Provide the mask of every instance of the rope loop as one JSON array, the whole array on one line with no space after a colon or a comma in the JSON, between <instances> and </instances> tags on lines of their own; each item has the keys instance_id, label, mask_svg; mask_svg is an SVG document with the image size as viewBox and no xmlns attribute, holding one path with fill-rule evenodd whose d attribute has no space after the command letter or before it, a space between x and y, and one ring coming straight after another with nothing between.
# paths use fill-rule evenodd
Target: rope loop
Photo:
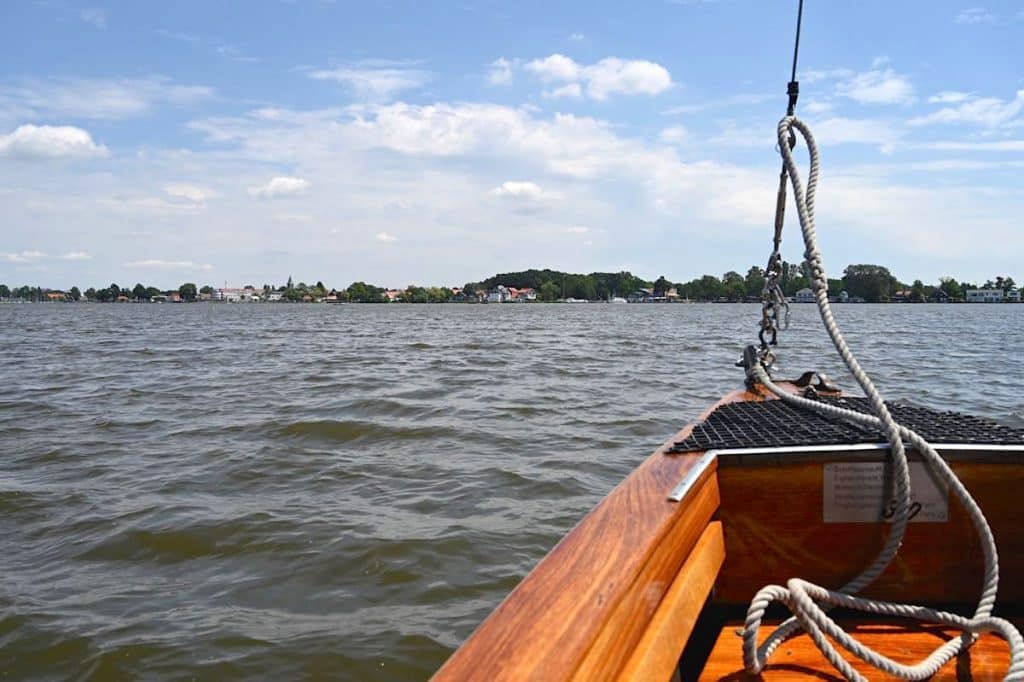
<instances>
[{"instance_id":1,"label":"rope loop","mask_svg":"<svg viewBox=\"0 0 1024 682\"><path fill-rule=\"evenodd\" d=\"M996 632L1010 644L1010 666L1004 681L1024 682L1024 638L1010 622L991 616L997 595L999 578L998 555L994 536L979 506L943 458L921 436L895 422L873 382L857 361L837 326L828 301L828 280L817 241L813 207L819 175L819 151L809 127L794 115L786 115L778 125L778 148L791 184L805 246L805 262L819 312L827 332L844 363L870 401L874 415L864 414L791 394L772 382L764 363L755 363L748 370L748 377L792 405L881 430L886 434L893 471L895 514L883 548L871 564L847 584L833 591L794 577L785 586L769 585L758 592L750 603L742 634L745 671L758 675L782 641L802 630L808 634L827 660L849 681L866 682L828 639L851 654L883 672L908 680L923 680L931 676L984 632ZM905 442L921 455L930 471L943 481L962 505L980 539L984 562L983 586L977 608L971 618L918 606L876 601L854 596L877 578L893 561L902 543L909 518L911 488ZM867 647L842 630L826 613L833 605L874 614L914 618L958 628L965 634L942 645L916 665L901 664ZM782 623L758 646L758 633L766 610L773 601L782 604L794 615ZM788 138L798 133L806 144L810 158L807 184L805 189Z\"/></svg>"}]
</instances>

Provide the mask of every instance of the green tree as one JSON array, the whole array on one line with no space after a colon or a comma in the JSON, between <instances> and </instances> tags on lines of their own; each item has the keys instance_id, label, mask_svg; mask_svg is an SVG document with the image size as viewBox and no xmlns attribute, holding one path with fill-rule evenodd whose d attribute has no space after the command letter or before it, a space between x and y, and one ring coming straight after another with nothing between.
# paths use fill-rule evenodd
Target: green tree
<instances>
[{"instance_id":1,"label":"green tree","mask_svg":"<svg viewBox=\"0 0 1024 682\"><path fill-rule=\"evenodd\" d=\"M747 296L761 297L766 281L763 269L756 266L750 267L744 280L745 286L745 292Z\"/></svg>"},{"instance_id":2,"label":"green tree","mask_svg":"<svg viewBox=\"0 0 1024 682\"><path fill-rule=\"evenodd\" d=\"M925 287L923 283L919 278L912 283L910 301L916 303L926 302L926 296Z\"/></svg>"},{"instance_id":3,"label":"green tree","mask_svg":"<svg viewBox=\"0 0 1024 682\"><path fill-rule=\"evenodd\" d=\"M11 297L11 291L7 285L0 284L0 299L7 299Z\"/></svg>"},{"instance_id":4,"label":"green tree","mask_svg":"<svg viewBox=\"0 0 1024 682\"><path fill-rule=\"evenodd\" d=\"M869 302L878 302L886 300L895 292L897 281L887 268L877 265L865 264L849 265L844 271L843 283L850 296L863 298Z\"/></svg>"},{"instance_id":5,"label":"green tree","mask_svg":"<svg viewBox=\"0 0 1024 682\"><path fill-rule=\"evenodd\" d=\"M552 281L547 281L541 285L537 292L540 300L549 302L558 300L561 293L560 287Z\"/></svg>"},{"instance_id":6,"label":"green tree","mask_svg":"<svg viewBox=\"0 0 1024 682\"><path fill-rule=\"evenodd\" d=\"M385 298L383 295L384 289L358 281L349 286L347 290L350 300L354 302L367 303L379 303L384 302Z\"/></svg>"},{"instance_id":7,"label":"green tree","mask_svg":"<svg viewBox=\"0 0 1024 682\"><path fill-rule=\"evenodd\" d=\"M75 301L79 301L81 297L81 292L77 286L72 286L68 293L71 299Z\"/></svg>"},{"instance_id":8,"label":"green tree","mask_svg":"<svg viewBox=\"0 0 1024 682\"><path fill-rule=\"evenodd\" d=\"M146 287L140 283L137 283L132 290L132 295L134 299L141 300L147 300L150 298L147 294Z\"/></svg>"},{"instance_id":9,"label":"green tree","mask_svg":"<svg viewBox=\"0 0 1024 682\"><path fill-rule=\"evenodd\" d=\"M84 294L87 300L96 300L97 291L91 287L86 290L85 294Z\"/></svg>"},{"instance_id":10,"label":"green tree","mask_svg":"<svg viewBox=\"0 0 1024 682\"><path fill-rule=\"evenodd\" d=\"M204 285L204 286L200 288L199 293L208 295L212 294L214 290L212 286L208 285ZM267 288L265 284L265 289Z\"/></svg>"},{"instance_id":11,"label":"green tree","mask_svg":"<svg viewBox=\"0 0 1024 682\"><path fill-rule=\"evenodd\" d=\"M654 297L664 297L668 290L672 287L672 283L662 274L654 283Z\"/></svg>"},{"instance_id":12,"label":"green tree","mask_svg":"<svg viewBox=\"0 0 1024 682\"><path fill-rule=\"evenodd\" d=\"M193 283L184 283L179 287L178 292L181 297L186 301L194 301L197 296L197 286Z\"/></svg>"}]
</instances>

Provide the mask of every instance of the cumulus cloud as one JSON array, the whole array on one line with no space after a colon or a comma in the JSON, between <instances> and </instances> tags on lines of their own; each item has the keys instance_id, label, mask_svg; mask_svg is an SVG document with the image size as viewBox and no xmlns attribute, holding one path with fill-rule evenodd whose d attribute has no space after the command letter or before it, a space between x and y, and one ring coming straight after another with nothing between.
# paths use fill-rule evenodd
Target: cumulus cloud
<instances>
[{"instance_id":1,"label":"cumulus cloud","mask_svg":"<svg viewBox=\"0 0 1024 682\"><path fill-rule=\"evenodd\" d=\"M39 126L28 124L19 127L9 134L0 136L0 157L5 156L15 158L34 159L87 158L107 156L108 151L103 145L95 143L89 133L83 129L71 126Z\"/></svg>"},{"instance_id":2,"label":"cumulus cloud","mask_svg":"<svg viewBox=\"0 0 1024 682\"><path fill-rule=\"evenodd\" d=\"M397 241L397 237L385 231L382 231L376 234L376 240L380 242L393 242Z\"/></svg>"},{"instance_id":3,"label":"cumulus cloud","mask_svg":"<svg viewBox=\"0 0 1024 682\"><path fill-rule=\"evenodd\" d=\"M653 95L663 92L672 86L671 74L662 65L645 60L625 60L615 57L608 57L590 65L581 65L565 55L553 54L547 57L532 60L526 63L524 68L534 74L546 83L560 82L575 85L574 89L563 87L549 93L550 96L571 96L585 91L588 97L601 101L614 94L631 95Z\"/></svg>"},{"instance_id":4,"label":"cumulus cloud","mask_svg":"<svg viewBox=\"0 0 1024 682\"><path fill-rule=\"evenodd\" d=\"M322 69L309 72L309 77L316 80L341 82L359 97L371 101L387 101L400 92L422 88L431 80L431 73L414 67L410 63L367 60L353 64L329 69Z\"/></svg>"},{"instance_id":5,"label":"cumulus cloud","mask_svg":"<svg viewBox=\"0 0 1024 682\"><path fill-rule=\"evenodd\" d=\"M579 83L570 83L565 85L543 93L544 97L555 98L578 98L582 97L582 90Z\"/></svg>"},{"instance_id":6,"label":"cumulus cloud","mask_svg":"<svg viewBox=\"0 0 1024 682\"><path fill-rule=\"evenodd\" d=\"M553 54L545 58L532 60L526 63L525 68L538 76L544 81L564 81L575 80L580 77L583 68L569 57L559 54Z\"/></svg>"},{"instance_id":7,"label":"cumulus cloud","mask_svg":"<svg viewBox=\"0 0 1024 682\"><path fill-rule=\"evenodd\" d=\"M63 254L59 258L63 260L74 261L89 260L93 257L89 253L82 251L77 251L73 252L68 252Z\"/></svg>"},{"instance_id":8,"label":"cumulus cloud","mask_svg":"<svg viewBox=\"0 0 1024 682\"><path fill-rule=\"evenodd\" d=\"M184 200L198 205L203 203L214 195L212 191L189 184L172 184L164 187L165 193L172 198Z\"/></svg>"},{"instance_id":9,"label":"cumulus cloud","mask_svg":"<svg viewBox=\"0 0 1024 682\"><path fill-rule=\"evenodd\" d=\"M499 186L489 190L489 195L501 198L520 201L543 201L559 199L563 196L559 193L547 191L543 190L540 186L533 182L527 181L506 181Z\"/></svg>"},{"instance_id":10,"label":"cumulus cloud","mask_svg":"<svg viewBox=\"0 0 1024 682\"><path fill-rule=\"evenodd\" d=\"M659 133L659 138L663 141L670 144L678 144L684 142L688 139L689 134L685 127L678 125L665 128Z\"/></svg>"},{"instance_id":11,"label":"cumulus cloud","mask_svg":"<svg viewBox=\"0 0 1024 682\"><path fill-rule=\"evenodd\" d=\"M306 179L295 177L275 177L262 186L250 188L248 192L251 196L270 199L301 194L307 190L312 184Z\"/></svg>"},{"instance_id":12,"label":"cumulus cloud","mask_svg":"<svg viewBox=\"0 0 1024 682\"><path fill-rule=\"evenodd\" d=\"M914 101L914 89L909 80L892 69L874 69L856 74L836 84L836 94L855 100L862 104L908 104Z\"/></svg>"},{"instance_id":13,"label":"cumulus cloud","mask_svg":"<svg viewBox=\"0 0 1024 682\"><path fill-rule=\"evenodd\" d=\"M509 85L513 80L513 70L519 63L519 59L510 60L502 57L491 62L487 78L488 82L492 85Z\"/></svg>"},{"instance_id":14,"label":"cumulus cloud","mask_svg":"<svg viewBox=\"0 0 1024 682\"><path fill-rule=\"evenodd\" d=\"M933 124L951 124L960 123L991 128L997 128L1014 122L1024 109L1024 89L1016 91L1014 99L1007 101L992 97L976 97L963 93L944 93L945 95L954 94L959 97L952 99L948 98L935 101L945 103L957 103L957 106L946 107L926 115L914 118L909 121L910 125L919 126Z\"/></svg>"},{"instance_id":15,"label":"cumulus cloud","mask_svg":"<svg viewBox=\"0 0 1024 682\"><path fill-rule=\"evenodd\" d=\"M572 42L579 42L584 40L585 38L584 34L577 32L573 32L568 36L568 40Z\"/></svg>"},{"instance_id":16,"label":"cumulus cloud","mask_svg":"<svg viewBox=\"0 0 1024 682\"><path fill-rule=\"evenodd\" d=\"M125 263L126 267L142 269L171 270L192 270L208 272L213 270L213 266L209 264L203 264L192 261L183 260L175 261L156 259L130 261Z\"/></svg>"}]
</instances>

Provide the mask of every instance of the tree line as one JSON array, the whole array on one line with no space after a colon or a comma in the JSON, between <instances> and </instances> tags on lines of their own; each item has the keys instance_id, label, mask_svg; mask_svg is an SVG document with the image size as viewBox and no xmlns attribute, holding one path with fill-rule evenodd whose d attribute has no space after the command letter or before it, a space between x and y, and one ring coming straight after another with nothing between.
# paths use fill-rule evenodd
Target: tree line
<instances>
[{"instance_id":1,"label":"tree line","mask_svg":"<svg viewBox=\"0 0 1024 682\"><path fill-rule=\"evenodd\" d=\"M683 282L672 282L663 275L652 281L640 278L629 272L577 274L548 269L501 273L477 282L469 282L459 289L411 285L397 292L361 281L354 282L344 289L328 289L321 280L312 285L289 282L283 286L245 287L265 298L275 291L286 301L319 300L330 296L337 301L379 303L394 300L411 303L435 303L474 299L499 286L533 289L541 302L567 299L604 300L614 296L626 297L642 291L658 299L674 291L679 298L697 301L739 301L759 299L765 283L764 269L752 265L744 275L731 270L720 277L708 274ZM886 267L872 264L853 264L846 267L842 278L828 279L830 296L839 296L844 290L850 297L872 302L886 302L896 297L913 302L933 300L940 294L948 300L963 300L968 289L1001 289L1005 293L1017 285L1011 276L1001 275L980 284L944 276L935 284L924 284L919 278L908 284L899 281ZM65 291L26 286L12 288L0 283L0 300L16 299L30 301L49 300L54 292L67 299L106 302L126 299L146 301L175 294L186 302L211 296L215 290L210 284L200 287L188 281L172 291L138 283L130 288L114 284L81 292L76 285ZM810 286L804 264L783 263L780 283L785 296L794 296L796 292Z\"/></svg>"}]
</instances>

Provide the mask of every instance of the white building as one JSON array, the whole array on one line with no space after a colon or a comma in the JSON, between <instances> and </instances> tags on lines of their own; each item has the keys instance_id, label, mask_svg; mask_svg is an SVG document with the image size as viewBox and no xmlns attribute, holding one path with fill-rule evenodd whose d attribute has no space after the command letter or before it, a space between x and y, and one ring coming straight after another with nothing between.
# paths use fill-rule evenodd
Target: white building
<instances>
[{"instance_id":1,"label":"white building","mask_svg":"<svg viewBox=\"0 0 1024 682\"><path fill-rule=\"evenodd\" d=\"M967 291L966 299L968 303L994 303L1001 302L1004 297L1002 289L972 289Z\"/></svg>"},{"instance_id":2,"label":"white building","mask_svg":"<svg viewBox=\"0 0 1024 682\"><path fill-rule=\"evenodd\" d=\"M815 299L814 292L809 288L805 288L797 291L794 297L794 301L798 303L814 303Z\"/></svg>"},{"instance_id":3,"label":"white building","mask_svg":"<svg viewBox=\"0 0 1024 682\"><path fill-rule=\"evenodd\" d=\"M510 300L510 292L504 285L498 285L488 293L487 300L488 303L503 303Z\"/></svg>"},{"instance_id":4,"label":"white building","mask_svg":"<svg viewBox=\"0 0 1024 682\"><path fill-rule=\"evenodd\" d=\"M1015 288L1012 288L1006 292L1006 300L1012 302L1021 302L1021 293L1019 289Z\"/></svg>"}]
</instances>

